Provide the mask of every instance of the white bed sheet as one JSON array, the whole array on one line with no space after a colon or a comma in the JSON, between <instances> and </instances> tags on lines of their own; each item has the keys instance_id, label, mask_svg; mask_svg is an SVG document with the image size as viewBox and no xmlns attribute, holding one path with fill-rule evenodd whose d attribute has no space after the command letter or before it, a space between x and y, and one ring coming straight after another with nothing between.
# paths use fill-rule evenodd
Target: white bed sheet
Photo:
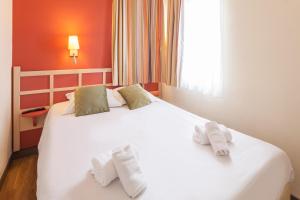
<instances>
[{"instance_id":1,"label":"white bed sheet","mask_svg":"<svg viewBox=\"0 0 300 200\"><path fill-rule=\"evenodd\" d=\"M163 101L158 101L140 109L131 111L126 107L112 108L110 112L80 117L74 117L74 115L62 115L63 110L66 106L66 102L54 105L49 112L39 145L38 173L37 186L37 196L39 200L117 200L125 200L130 199L123 190L118 179L104 189L96 183L89 171L91 167L91 159L101 153L122 145L129 144L135 145L139 152L140 164L148 184L147 190L136 199L141 200L252 200L278 200L285 185L291 179L293 172L289 159L283 151L273 145L232 130L233 136L233 142L230 146L230 157L216 157L210 146L205 146L194 143L192 139L193 130L196 123L205 123L206 120L182 110Z\"/></svg>"}]
</instances>

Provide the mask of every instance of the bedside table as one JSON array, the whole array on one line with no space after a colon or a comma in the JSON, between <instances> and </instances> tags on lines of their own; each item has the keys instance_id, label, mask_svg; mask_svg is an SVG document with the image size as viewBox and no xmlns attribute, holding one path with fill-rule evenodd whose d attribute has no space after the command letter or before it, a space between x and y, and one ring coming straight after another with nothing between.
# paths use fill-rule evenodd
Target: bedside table
<instances>
[{"instance_id":1,"label":"bedside table","mask_svg":"<svg viewBox=\"0 0 300 200\"><path fill-rule=\"evenodd\" d=\"M160 97L160 91L150 91L151 94L157 97Z\"/></svg>"},{"instance_id":2,"label":"bedside table","mask_svg":"<svg viewBox=\"0 0 300 200\"><path fill-rule=\"evenodd\" d=\"M45 109L40 109L29 111L31 110L28 110L20 114L20 149L23 150L29 148L35 147L38 145L39 141L43 128L44 120L46 117L49 110L48 108L43 108Z\"/></svg>"},{"instance_id":3,"label":"bedside table","mask_svg":"<svg viewBox=\"0 0 300 200\"><path fill-rule=\"evenodd\" d=\"M46 110L42 110L34 111L22 114L22 117L29 118L31 118L33 123L33 126L36 127L37 125L37 121L39 117L43 117L44 116L48 113L48 109L44 109Z\"/></svg>"}]
</instances>

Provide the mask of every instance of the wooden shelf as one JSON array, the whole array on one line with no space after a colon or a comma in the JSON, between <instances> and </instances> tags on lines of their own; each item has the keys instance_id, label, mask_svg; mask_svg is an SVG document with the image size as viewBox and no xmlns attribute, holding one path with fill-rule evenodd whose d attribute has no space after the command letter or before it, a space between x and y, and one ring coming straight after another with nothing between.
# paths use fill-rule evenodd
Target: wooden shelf
<instances>
[{"instance_id":1,"label":"wooden shelf","mask_svg":"<svg viewBox=\"0 0 300 200\"><path fill-rule=\"evenodd\" d=\"M32 118L33 124L33 126L37 126L37 119L40 117L45 116L48 112L50 110L46 109L44 110L34 111L22 114L22 117L28 118Z\"/></svg>"},{"instance_id":2,"label":"wooden shelf","mask_svg":"<svg viewBox=\"0 0 300 200\"><path fill-rule=\"evenodd\" d=\"M160 91L150 91L151 94L157 97L161 96L160 95Z\"/></svg>"}]
</instances>

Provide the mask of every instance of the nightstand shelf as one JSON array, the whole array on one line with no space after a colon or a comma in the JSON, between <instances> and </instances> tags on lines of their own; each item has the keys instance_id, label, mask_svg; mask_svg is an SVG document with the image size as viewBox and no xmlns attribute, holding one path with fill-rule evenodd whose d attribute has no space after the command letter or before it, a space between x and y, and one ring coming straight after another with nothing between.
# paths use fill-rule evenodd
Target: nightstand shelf
<instances>
[{"instance_id":1,"label":"nightstand shelf","mask_svg":"<svg viewBox=\"0 0 300 200\"><path fill-rule=\"evenodd\" d=\"M37 126L37 120L40 116L41 117L45 116L48 112L49 110L47 109L42 110L34 111L22 114L22 117L28 118L32 118L33 126Z\"/></svg>"},{"instance_id":2,"label":"nightstand shelf","mask_svg":"<svg viewBox=\"0 0 300 200\"><path fill-rule=\"evenodd\" d=\"M160 97L160 91L150 91L151 94L157 97Z\"/></svg>"}]
</instances>

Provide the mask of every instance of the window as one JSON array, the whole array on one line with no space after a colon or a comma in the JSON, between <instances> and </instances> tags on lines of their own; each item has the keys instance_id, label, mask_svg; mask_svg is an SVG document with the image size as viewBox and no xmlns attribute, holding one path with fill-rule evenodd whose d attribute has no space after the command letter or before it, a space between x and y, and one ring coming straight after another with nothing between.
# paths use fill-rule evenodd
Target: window
<instances>
[{"instance_id":1,"label":"window","mask_svg":"<svg viewBox=\"0 0 300 200\"><path fill-rule=\"evenodd\" d=\"M221 0L183 0L181 20L180 40L180 45L179 62L181 66L180 79L180 87L199 91L205 94L215 96L219 95L222 89L223 80L222 77L221 34L221 30L222 4Z\"/></svg>"}]
</instances>

